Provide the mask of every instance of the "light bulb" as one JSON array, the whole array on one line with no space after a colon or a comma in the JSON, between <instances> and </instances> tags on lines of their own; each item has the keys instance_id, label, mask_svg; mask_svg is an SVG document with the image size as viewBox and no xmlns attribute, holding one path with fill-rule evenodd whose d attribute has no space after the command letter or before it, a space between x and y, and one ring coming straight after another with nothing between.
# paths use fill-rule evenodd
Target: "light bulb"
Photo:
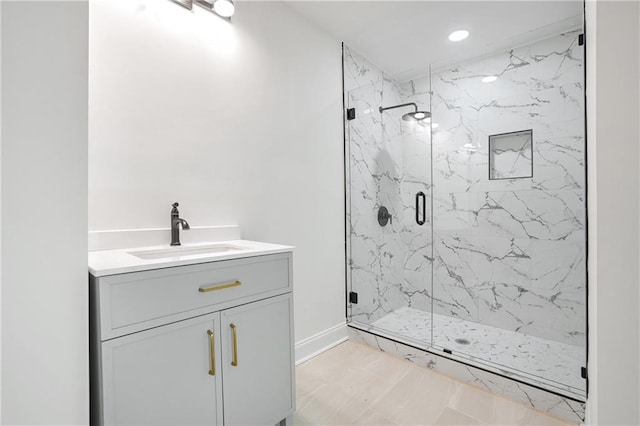
<instances>
[{"instance_id":1,"label":"light bulb","mask_svg":"<svg viewBox=\"0 0 640 426\"><path fill-rule=\"evenodd\" d=\"M235 13L235 8L232 0L216 0L213 5L214 12L219 15L226 18L230 17Z\"/></svg>"}]
</instances>

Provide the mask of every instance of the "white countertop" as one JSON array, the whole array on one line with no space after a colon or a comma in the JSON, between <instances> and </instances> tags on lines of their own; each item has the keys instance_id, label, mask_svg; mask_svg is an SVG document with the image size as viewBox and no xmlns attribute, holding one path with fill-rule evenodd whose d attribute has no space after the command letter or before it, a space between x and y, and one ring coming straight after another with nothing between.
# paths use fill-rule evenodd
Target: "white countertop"
<instances>
[{"instance_id":1,"label":"white countertop","mask_svg":"<svg viewBox=\"0 0 640 426\"><path fill-rule=\"evenodd\" d=\"M295 247L245 240L234 240L230 241L223 241L192 243L179 246L171 246L167 245L96 251L89 252L88 257L89 272L95 276L102 276L149 270L202 263L279 253L292 252ZM143 259L133 254L155 251L167 251L172 249L187 250L185 253L153 259ZM233 250L208 253L193 254L188 252L189 249L196 250L210 246L234 246Z\"/></svg>"}]
</instances>

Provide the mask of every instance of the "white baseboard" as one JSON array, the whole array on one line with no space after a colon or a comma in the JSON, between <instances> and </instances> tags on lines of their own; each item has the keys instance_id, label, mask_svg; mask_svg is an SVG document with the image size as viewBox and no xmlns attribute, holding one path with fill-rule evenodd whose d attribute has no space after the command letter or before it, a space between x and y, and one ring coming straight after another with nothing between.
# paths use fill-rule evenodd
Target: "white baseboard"
<instances>
[{"instance_id":1,"label":"white baseboard","mask_svg":"<svg viewBox=\"0 0 640 426\"><path fill-rule=\"evenodd\" d=\"M348 340L346 321L339 324L310 337L297 342L295 346L295 350L296 366L322 353L347 340Z\"/></svg>"}]
</instances>

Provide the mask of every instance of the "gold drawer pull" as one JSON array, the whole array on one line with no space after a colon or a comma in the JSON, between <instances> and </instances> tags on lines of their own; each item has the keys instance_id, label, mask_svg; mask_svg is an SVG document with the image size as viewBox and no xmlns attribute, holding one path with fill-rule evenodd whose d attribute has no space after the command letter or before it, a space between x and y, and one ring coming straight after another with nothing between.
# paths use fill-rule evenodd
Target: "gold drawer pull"
<instances>
[{"instance_id":1,"label":"gold drawer pull","mask_svg":"<svg viewBox=\"0 0 640 426\"><path fill-rule=\"evenodd\" d=\"M209 337L210 345L210 369L208 373L209 375L214 376L215 376L215 348L214 335L213 331L207 329L207 333Z\"/></svg>"},{"instance_id":2,"label":"gold drawer pull","mask_svg":"<svg viewBox=\"0 0 640 426\"><path fill-rule=\"evenodd\" d=\"M241 281L235 281L235 282L219 285L217 285L209 287L200 287L198 291L204 293L208 292L220 290L228 288L236 287L241 285Z\"/></svg>"},{"instance_id":3,"label":"gold drawer pull","mask_svg":"<svg viewBox=\"0 0 640 426\"><path fill-rule=\"evenodd\" d=\"M231 323L230 328L232 329L233 339L233 358L231 364L233 366L238 366L238 359L237 338L237 328L235 324Z\"/></svg>"}]
</instances>

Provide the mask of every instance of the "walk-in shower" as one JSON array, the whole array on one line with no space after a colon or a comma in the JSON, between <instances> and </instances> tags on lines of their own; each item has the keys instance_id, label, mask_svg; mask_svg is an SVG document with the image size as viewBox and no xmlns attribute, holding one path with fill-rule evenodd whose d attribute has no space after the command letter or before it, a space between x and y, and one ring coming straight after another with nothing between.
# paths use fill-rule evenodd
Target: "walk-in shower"
<instances>
[{"instance_id":1,"label":"walk-in shower","mask_svg":"<svg viewBox=\"0 0 640 426\"><path fill-rule=\"evenodd\" d=\"M584 400L587 384L582 375L585 364L586 231L583 46L580 41L581 27L557 24L556 32L527 42L522 35L514 46L448 63L425 63L425 74L400 82L348 46L344 46L345 125L347 221L348 322L351 327L466 363L571 398ZM382 226L380 211L393 218ZM415 110L404 115L403 107ZM418 122L417 112L425 114Z\"/></svg>"}]
</instances>

